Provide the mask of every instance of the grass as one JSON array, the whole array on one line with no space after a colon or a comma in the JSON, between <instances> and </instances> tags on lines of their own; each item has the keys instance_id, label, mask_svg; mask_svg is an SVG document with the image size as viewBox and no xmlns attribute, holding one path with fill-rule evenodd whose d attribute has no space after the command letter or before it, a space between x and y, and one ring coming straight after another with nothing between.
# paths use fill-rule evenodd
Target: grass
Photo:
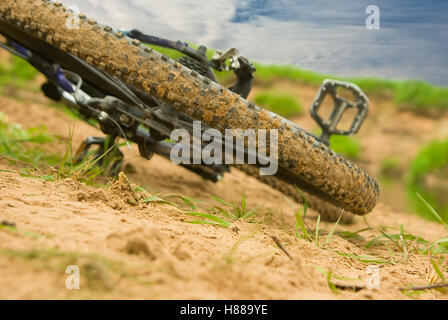
<instances>
[{"instance_id":1,"label":"grass","mask_svg":"<svg viewBox=\"0 0 448 320\"><path fill-rule=\"evenodd\" d=\"M268 85L279 78L288 80L311 86L319 86L325 78L329 78L349 81L358 85L366 94L374 96L391 97L400 109L406 109L424 115L437 115L447 111L448 107L448 88L435 86L422 81L412 80L401 81L389 80L374 77L362 78L349 78L347 79L330 75L323 75L313 71L303 70L291 65L266 65L256 64L257 69L256 76L256 81L262 85Z\"/></svg>"},{"instance_id":2,"label":"grass","mask_svg":"<svg viewBox=\"0 0 448 320\"><path fill-rule=\"evenodd\" d=\"M316 247L320 247L319 240L319 232L321 215L319 214L316 220L314 231L314 240L311 233L307 229L305 222L308 206L308 202L306 198L301 190L297 188L297 192L299 192L304 200L303 205L298 208L294 213L295 221L295 234L297 239L304 239L309 242L315 242ZM343 214L343 209L331 231L327 235L325 239L324 243L321 247L325 248L331 241L336 228ZM294 205L289 199L285 197L285 198L294 208Z\"/></svg>"},{"instance_id":3,"label":"grass","mask_svg":"<svg viewBox=\"0 0 448 320\"><path fill-rule=\"evenodd\" d=\"M251 218L256 214L257 208L248 209L247 207L245 194L242 194L240 203L231 203L219 197L212 195L210 197L222 206L214 205L206 210L206 212L194 211L184 211L183 213L187 215L202 218L201 220L187 220L186 223L197 224L204 224L213 225L225 228L230 228L233 222L240 220L245 220L251 223L257 222ZM182 200L184 204L191 209L198 209L194 202L201 202L199 200L179 195L170 195L167 197L176 197Z\"/></svg>"},{"instance_id":4,"label":"grass","mask_svg":"<svg viewBox=\"0 0 448 320\"><path fill-rule=\"evenodd\" d=\"M256 214L256 210L258 207L248 210L246 203L246 195L242 194L240 203L231 203L223 199L213 195L211 195L211 198L218 202L225 207L213 206L211 210L224 216L225 217L234 221L241 219L245 219L246 220L252 218Z\"/></svg>"},{"instance_id":5,"label":"grass","mask_svg":"<svg viewBox=\"0 0 448 320\"><path fill-rule=\"evenodd\" d=\"M353 160L359 159L362 149L359 141L357 137L351 136L346 136L334 135L330 137L330 146L334 151L343 155Z\"/></svg>"},{"instance_id":6,"label":"grass","mask_svg":"<svg viewBox=\"0 0 448 320\"><path fill-rule=\"evenodd\" d=\"M316 221L315 234L315 243L316 247L319 247L319 232L320 218L320 214L319 214Z\"/></svg>"},{"instance_id":7,"label":"grass","mask_svg":"<svg viewBox=\"0 0 448 320\"><path fill-rule=\"evenodd\" d=\"M88 153L82 161L76 163L72 145L73 131L69 129L69 136L66 140L65 152L63 156L55 154L48 155L48 151L42 148L43 143L54 142L55 137L48 134L43 127L26 129L22 129L18 124L9 123L2 113L0 113L0 157L25 167L19 170L0 169L2 171L18 173L23 176L48 180L71 178L89 184L94 184L97 177L105 172L115 157L108 157L118 145L111 145L99 158L94 151ZM203 218L200 220L185 221L196 224L210 224L229 228L234 220L244 219L253 222L252 218L255 214L257 208L248 209L246 202L246 198L243 194L239 203L231 203L215 196L211 197L224 206L214 206L207 212L183 212L187 215ZM166 197L179 198L189 209L197 209L196 203L201 201L181 195L170 195ZM152 194L144 199L144 203L158 202L176 206L173 202L167 200L156 194ZM141 192L146 190L138 186L133 192ZM221 214L224 218L217 216Z\"/></svg>"},{"instance_id":8,"label":"grass","mask_svg":"<svg viewBox=\"0 0 448 320\"><path fill-rule=\"evenodd\" d=\"M54 175L54 179L71 178L82 182L88 184L94 183L95 178L103 174L107 175L107 174L112 162L117 158L114 152L119 145L114 144L109 146L106 142L106 151L98 156L95 151L88 152L84 159L78 160L73 154L72 139L73 135L73 131L69 128L69 137L66 142L66 151L63 157L60 159L57 171Z\"/></svg>"},{"instance_id":9,"label":"grass","mask_svg":"<svg viewBox=\"0 0 448 320\"><path fill-rule=\"evenodd\" d=\"M255 74L256 76L255 80L259 83L264 84L269 83L278 78L280 78L315 86L319 86L323 80L332 76L327 76L311 71L300 69L296 67L289 65L264 65L257 63L255 63L257 70Z\"/></svg>"},{"instance_id":10,"label":"grass","mask_svg":"<svg viewBox=\"0 0 448 320\"><path fill-rule=\"evenodd\" d=\"M296 222L295 225L295 233L297 238L300 239L302 238L309 242L313 241L311 236L308 232L306 226L304 222L304 217L306 216L307 206L305 205L301 207L294 213Z\"/></svg>"},{"instance_id":11,"label":"grass","mask_svg":"<svg viewBox=\"0 0 448 320\"><path fill-rule=\"evenodd\" d=\"M326 278L328 287L329 287L331 291L335 294L339 294L339 291L336 286L332 279L334 276L334 274L332 270L328 271L321 267L317 267L317 270L323 274Z\"/></svg>"},{"instance_id":12,"label":"grass","mask_svg":"<svg viewBox=\"0 0 448 320\"><path fill-rule=\"evenodd\" d=\"M393 265L400 262L392 258L396 257L395 253L386 245L391 242L395 248L402 253L402 258L401 262L407 262L411 254L422 255L428 255L427 285L411 286L411 285L401 288L397 288L404 294L411 297L416 297L425 290L437 290L443 293L448 292L446 291L448 272L448 237L439 239L431 243L419 236L413 235L405 231L404 225L400 225L397 233L392 233L387 230L396 228L381 226L376 228L368 227L355 232L348 232L351 237L367 230L376 230L381 234L369 240L365 246L366 250L376 246L386 247L391 259L377 253L359 255L333 250L334 252L343 257L361 262L367 264L389 264ZM335 294L339 293L339 289L347 289L354 288L357 286L343 285L337 285L331 279L337 278L333 272L318 267L318 270L326 277L329 289ZM419 195L418 196L426 205L430 207L435 219L440 221L448 231L448 226L441 219L437 212ZM338 222L337 222L327 237L331 237ZM342 232L338 232L339 235L343 236ZM323 249L328 241L325 241ZM316 231L318 224L316 223ZM317 232L315 237L317 239Z\"/></svg>"},{"instance_id":13,"label":"grass","mask_svg":"<svg viewBox=\"0 0 448 320\"><path fill-rule=\"evenodd\" d=\"M416 236L409 233L405 232L403 225L400 225L399 233L387 233L388 227L380 227L376 229L380 232L380 235L375 237L367 242L365 246L366 249L369 249L375 246L381 246L386 243L391 242L397 250L402 252L403 261L407 261L410 253L422 253L422 249L427 247L429 243L428 241L419 236Z\"/></svg>"},{"instance_id":14,"label":"grass","mask_svg":"<svg viewBox=\"0 0 448 320\"><path fill-rule=\"evenodd\" d=\"M270 90L259 93L255 96L254 102L263 107L278 114L279 115L284 117L288 117L302 115L304 114L304 110L301 104L295 96L285 93Z\"/></svg>"},{"instance_id":15,"label":"grass","mask_svg":"<svg viewBox=\"0 0 448 320\"><path fill-rule=\"evenodd\" d=\"M396 84L395 95L395 102L401 107L423 115L432 115L436 116L441 112L446 112L448 105L448 89L443 87L437 87L421 81L408 81L404 82L399 82Z\"/></svg>"},{"instance_id":16,"label":"grass","mask_svg":"<svg viewBox=\"0 0 448 320\"><path fill-rule=\"evenodd\" d=\"M11 226L5 225L0 224L0 230L4 230L10 232L20 234L33 239L38 239L42 237L43 235L33 232L25 230L19 229L15 226Z\"/></svg>"},{"instance_id":17,"label":"grass","mask_svg":"<svg viewBox=\"0 0 448 320\"><path fill-rule=\"evenodd\" d=\"M338 294L340 293L339 288L344 289L352 289L356 287L354 286L350 286L338 285L331 280L333 279L349 281L358 281L359 279L340 276L335 273L331 270L327 270L320 266L317 266L316 269L318 271L325 276L327 283L327 284L330 289L334 294Z\"/></svg>"},{"instance_id":18,"label":"grass","mask_svg":"<svg viewBox=\"0 0 448 320\"><path fill-rule=\"evenodd\" d=\"M404 225L400 225L398 229L386 226L372 227L366 222L368 227L355 232L337 232L337 234L345 237L344 233L348 233L351 238L366 230L375 230L381 234L369 240L365 245L365 249L371 249L376 246L386 248L391 257L385 257L382 251L374 251L370 254L365 254L359 255L335 250L328 248L342 257L368 264L388 264L393 265L399 263L407 263L411 254L418 255L428 256L428 264L426 276L426 280L427 284L411 285L395 288L410 297L416 298L426 290L437 290L444 294L447 293L448 279L448 236L432 242L427 241L420 236L411 234L405 231ZM341 285L335 284L332 279L339 279L332 271L328 271L321 267L316 267L326 278L329 289L336 294L340 292L339 290L351 289L356 291L364 287L343 284ZM417 195L430 209L435 219L442 223L448 231L448 225L443 222L436 210L431 207L428 202L419 195ZM400 251L402 257L401 261L396 259L396 251ZM336 223L327 238L334 233ZM395 250L391 250L388 244L392 244ZM391 232L388 230L399 230L396 232ZM325 247L326 242L321 248Z\"/></svg>"},{"instance_id":19,"label":"grass","mask_svg":"<svg viewBox=\"0 0 448 320\"><path fill-rule=\"evenodd\" d=\"M55 138L47 132L46 128L42 126L28 129L23 129L19 124L11 123L8 120L2 112L0 112L0 157L4 158L12 162L23 164L39 171L38 167L49 163L53 163L57 160L57 156L52 154L51 155L42 148L43 144L56 140Z\"/></svg>"},{"instance_id":20,"label":"grass","mask_svg":"<svg viewBox=\"0 0 448 320\"><path fill-rule=\"evenodd\" d=\"M407 191L409 202L414 210L427 219L438 220L428 205L415 196L418 193L431 204L445 222L448 222L448 203L446 197L447 188L442 186L434 185L436 186L427 185L425 180L428 175L432 175L436 180L445 181L448 177L448 139L443 140L434 141L422 148L418 154L413 160L411 164L407 181Z\"/></svg>"},{"instance_id":21,"label":"grass","mask_svg":"<svg viewBox=\"0 0 448 320\"><path fill-rule=\"evenodd\" d=\"M2 171L15 172L23 176L28 177L39 178L45 180L55 180L65 178L72 178L88 184L94 183L94 179L100 175L106 172L111 163L115 159L112 151L116 149L117 145L112 145L101 155L97 157L94 151L90 153L81 161L77 162L73 153L72 142L73 131L69 130L69 137L65 141L65 153L63 156L45 149L43 145L51 142L55 143L58 138L48 133L45 127L39 127L24 129L19 125L8 121L4 115L0 112L0 157L7 160L12 163L19 164L22 168L18 170L1 169Z\"/></svg>"},{"instance_id":22,"label":"grass","mask_svg":"<svg viewBox=\"0 0 448 320\"><path fill-rule=\"evenodd\" d=\"M294 212L295 220L295 234L297 239L304 239L309 242L315 242L316 247L320 247L325 248L331 241L336 228L343 214L343 209L336 222L331 230L327 235L323 244L324 245L320 245L319 240L319 232L321 215L319 214L316 220L314 231L314 240L312 235L308 231L305 222L308 205L306 199L302 194L302 196L305 200L304 205L298 208L298 210ZM290 200L286 198L288 201Z\"/></svg>"},{"instance_id":23,"label":"grass","mask_svg":"<svg viewBox=\"0 0 448 320\"><path fill-rule=\"evenodd\" d=\"M400 225L398 233L389 233L390 227L382 227L376 228L380 235L370 240L366 245L366 249L389 242L403 252L403 260L407 261L409 254L426 254L431 255L448 253L448 238L443 238L431 243L418 236L413 235L406 232L403 225ZM241 200L235 203L230 202L216 196L210 197L221 205L214 205L208 212L182 212L190 217L199 217L200 220L184 221L193 224L203 224L213 225L229 229L234 221L241 219L250 219L256 214L256 209L248 209L246 198L243 194ZM327 247L333 237L342 214L327 235L323 244L320 240L320 215L318 216L313 233L308 231L305 222L304 223L308 206L306 200L304 205L300 207L295 213L296 222L295 231L297 238L306 240L321 248L331 250L345 258L358 261L367 264L395 264L396 262L381 256L369 254L359 255L334 250ZM91 287L108 288L108 280L101 280L98 286L94 281L98 276L103 277L104 273L103 267L89 264L85 268L86 277L92 279ZM446 280L445 271L446 273L445 260L441 262L440 259L432 258L431 263L433 273L431 283L438 283L436 279L441 279L444 284ZM347 279L340 278L330 270L323 272L326 277L329 288L335 293L345 289L355 288L357 286L338 285L334 283L332 279ZM181 199L183 205L191 209L196 209L198 200L180 195L169 195L165 197ZM67 169L67 159L71 157L71 137L67 142L67 148L60 166L61 172L72 172L73 168ZM171 201L165 200L162 196L152 195L144 200L144 202L161 202L174 205ZM26 254L25 259L47 259L40 252L31 252ZM423 198L419 196L425 205L429 206L432 214L438 221L443 222L437 212ZM372 230L372 226L355 232L350 232L349 236L356 235L367 230ZM137 187L132 189L136 192L145 192L145 188ZM416 290L402 290L404 294L411 295ZM34 238L34 234L22 233ZM10 254L5 251L0 254ZM16 233L16 230L7 230ZM344 232L335 232L340 235ZM441 288L436 290L445 290Z\"/></svg>"},{"instance_id":24,"label":"grass","mask_svg":"<svg viewBox=\"0 0 448 320\"><path fill-rule=\"evenodd\" d=\"M430 261L433 268L437 275L442 281L444 284L446 281L446 279L442 271L441 270L441 266L439 266L439 262L438 264L434 259L431 258Z\"/></svg>"},{"instance_id":25,"label":"grass","mask_svg":"<svg viewBox=\"0 0 448 320\"><path fill-rule=\"evenodd\" d=\"M231 223L228 221L213 214L209 214L200 212L184 212L184 214L197 217L204 218L201 220L195 220L185 221L185 222L193 224L209 224L219 226L224 228L228 228L231 227Z\"/></svg>"},{"instance_id":26,"label":"grass","mask_svg":"<svg viewBox=\"0 0 448 320\"><path fill-rule=\"evenodd\" d=\"M344 156L353 160L359 160L360 156L362 152L362 148L358 138L355 136L332 135L329 141L331 149L340 154L344 155ZM317 129L312 133L319 137L322 131L321 129Z\"/></svg>"},{"instance_id":27,"label":"grass","mask_svg":"<svg viewBox=\"0 0 448 320\"><path fill-rule=\"evenodd\" d=\"M387 231L394 228L385 226L381 226L375 229L381 234L368 241L365 246L366 250L377 245L383 245L388 242L393 244L398 250L402 251L405 261L411 252L416 254L439 255L448 255L448 235L432 242L430 242L424 239L419 235L413 235L405 231L404 226L400 224L399 233L391 233ZM448 224L444 222L439 214L421 195L417 193L416 196L428 209L434 220L440 222L448 232ZM372 227L367 228L372 230Z\"/></svg>"},{"instance_id":28,"label":"grass","mask_svg":"<svg viewBox=\"0 0 448 320\"><path fill-rule=\"evenodd\" d=\"M380 166L380 173L383 177L390 178L400 178L402 175L403 171L400 158L399 158L395 156L391 156L393 157L388 157L382 160Z\"/></svg>"},{"instance_id":29,"label":"grass","mask_svg":"<svg viewBox=\"0 0 448 320\"><path fill-rule=\"evenodd\" d=\"M0 62L0 93L7 87L20 88L24 88L28 83L36 78L38 71L30 65L24 60L18 57L10 55L9 57L9 61L4 62Z\"/></svg>"}]
</instances>

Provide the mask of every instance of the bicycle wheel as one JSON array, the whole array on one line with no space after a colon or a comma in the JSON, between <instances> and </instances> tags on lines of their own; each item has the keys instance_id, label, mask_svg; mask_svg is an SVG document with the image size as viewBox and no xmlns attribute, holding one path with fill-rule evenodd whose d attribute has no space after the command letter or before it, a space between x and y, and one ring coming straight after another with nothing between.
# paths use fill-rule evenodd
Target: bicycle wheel
<instances>
[{"instance_id":1,"label":"bicycle wheel","mask_svg":"<svg viewBox=\"0 0 448 320\"><path fill-rule=\"evenodd\" d=\"M314 195L356 214L365 214L371 211L375 205L379 195L379 189L375 180L355 164L336 153L302 129L268 112L207 78L171 59L141 44L140 41L127 38L119 31L107 26L101 25L81 14L79 28L67 28L66 23L71 14L61 3L49 1L5 0L0 4L0 19L2 28L20 29L32 37L43 40L54 48L71 54L99 69L122 80L130 85L140 89L213 128L223 131L228 128L278 130L279 174L283 180L296 185Z\"/></svg>"}]
</instances>

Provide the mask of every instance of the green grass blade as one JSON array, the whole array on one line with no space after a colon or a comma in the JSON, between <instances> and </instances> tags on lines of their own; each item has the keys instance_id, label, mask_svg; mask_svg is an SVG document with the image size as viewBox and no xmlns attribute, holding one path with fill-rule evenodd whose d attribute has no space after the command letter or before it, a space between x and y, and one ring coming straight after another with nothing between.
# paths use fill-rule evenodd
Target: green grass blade
<instances>
[{"instance_id":1,"label":"green grass blade","mask_svg":"<svg viewBox=\"0 0 448 320\"><path fill-rule=\"evenodd\" d=\"M247 219L253 216L256 212L256 209L259 207L255 208L245 213L241 218L243 219Z\"/></svg>"},{"instance_id":2,"label":"green grass blade","mask_svg":"<svg viewBox=\"0 0 448 320\"><path fill-rule=\"evenodd\" d=\"M224 228L228 228L229 226L213 221L203 220L194 220L192 221L185 221L185 223L196 224L205 224L219 226Z\"/></svg>"},{"instance_id":3,"label":"green grass blade","mask_svg":"<svg viewBox=\"0 0 448 320\"><path fill-rule=\"evenodd\" d=\"M299 209L299 210L295 212L296 224L296 235L299 239L300 237L298 231L299 227L302 232L303 236L307 241L311 242L312 240L307 231L301 213L302 209Z\"/></svg>"},{"instance_id":4,"label":"green grass blade","mask_svg":"<svg viewBox=\"0 0 448 320\"><path fill-rule=\"evenodd\" d=\"M350 254L342 252L336 251L336 253L342 256L354 259L364 263L368 263L387 264L394 264L393 262L383 259L379 259L376 257L365 255L361 256L361 255Z\"/></svg>"},{"instance_id":5,"label":"green grass blade","mask_svg":"<svg viewBox=\"0 0 448 320\"><path fill-rule=\"evenodd\" d=\"M198 207L195 204L195 202L201 202L200 200L185 196L176 194L172 194L174 195L169 195L164 197L171 197L178 198L186 205L192 209L194 210Z\"/></svg>"},{"instance_id":6,"label":"green grass blade","mask_svg":"<svg viewBox=\"0 0 448 320\"><path fill-rule=\"evenodd\" d=\"M296 186L296 189L299 194L300 194L304 201L303 205L304 209L303 216L303 220L305 220L306 219L307 211L309 204L304 193Z\"/></svg>"},{"instance_id":7,"label":"green grass blade","mask_svg":"<svg viewBox=\"0 0 448 320\"><path fill-rule=\"evenodd\" d=\"M329 242L330 244L331 239L338 224L344 212L344 209L342 209L341 213L338 218L332 229L328 235L327 236L323 245L325 247Z\"/></svg>"},{"instance_id":8,"label":"green grass blade","mask_svg":"<svg viewBox=\"0 0 448 320\"><path fill-rule=\"evenodd\" d=\"M217 211L225 217L229 219L235 220L236 218L236 217L232 215L229 211L217 206L213 206L214 209L219 210Z\"/></svg>"},{"instance_id":9,"label":"green grass blade","mask_svg":"<svg viewBox=\"0 0 448 320\"><path fill-rule=\"evenodd\" d=\"M143 202L158 202L166 204L173 206L175 206L175 204L160 197L156 195L151 195L143 200Z\"/></svg>"},{"instance_id":10,"label":"green grass blade","mask_svg":"<svg viewBox=\"0 0 448 320\"><path fill-rule=\"evenodd\" d=\"M319 266L316 269L326 277L327 283L327 284L330 289L334 294L338 294L339 292L339 291L336 286L331 280L333 276L333 271L327 271L323 268Z\"/></svg>"},{"instance_id":11,"label":"green grass blade","mask_svg":"<svg viewBox=\"0 0 448 320\"><path fill-rule=\"evenodd\" d=\"M229 227L231 226L231 223L226 220L225 220L214 215L200 212L184 212L184 214L192 216L196 216L200 217L213 221L222 225L228 228Z\"/></svg>"},{"instance_id":12,"label":"green grass blade","mask_svg":"<svg viewBox=\"0 0 448 320\"><path fill-rule=\"evenodd\" d=\"M439 277L444 283L446 282L446 278L444 277L443 273L440 269L437 263L431 258L430 261L435 271Z\"/></svg>"},{"instance_id":13,"label":"green grass blade","mask_svg":"<svg viewBox=\"0 0 448 320\"><path fill-rule=\"evenodd\" d=\"M316 224L315 235L315 241L316 247L319 247L319 233L320 217L320 213L317 218Z\"/></svg>"},{"instance_id":14,"label":"green grass blade","mask_svg":"<svg viewBox=\"0 0 448 320\"><path fill-rule=\"evenodd\" d=\"M242 194L241 201L241 212L244 214L246 210L246 198L245 194Z\"/></svg>"},{"instance_id":15,"label":"green grass blade","mask_svg":"<svg viewBox=\"0 0 448 320\"><path fill-rule=\"evenodd\" d=\"M430 211L437 220L448 230L448 226L444 221L433 207L417 192L416 193L416 194L418 197L425 205Z\"/></svg>"}]
</instances>

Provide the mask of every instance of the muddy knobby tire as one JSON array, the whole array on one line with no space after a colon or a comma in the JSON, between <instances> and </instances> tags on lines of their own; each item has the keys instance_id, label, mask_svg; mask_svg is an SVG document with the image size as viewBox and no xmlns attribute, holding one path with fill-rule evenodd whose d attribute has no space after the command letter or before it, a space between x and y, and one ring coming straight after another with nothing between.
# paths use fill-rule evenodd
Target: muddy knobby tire
<instances>
[{"instance_id":1,"label":"muddy knobby tire","mask_svg":"<svg viewBox=\"0 0 448 320\"><path fill-rule=\"evenodd\" d=\"M365 214L371 211L375 205L379 194L379 189L375 180L354 164L336 153L301 129L271 114L207 78L183 66L178 62L143 45L137 40L132 40L119 31L101 24L81 14L79 28L67 28L66 21L74 14L58 2L35 0L2 0L0 4L0 18L1 22L22 30L32 36L45 41L58 49L78 57L89 64L146 92L198 120L223 132L226 128L278 130L279 166L291 173L301 188L334 203L337 206L357 214Z\"/></svg>"},{"instance_id":2,"label":"muddy knobby tire","mask_svg":"<svg viewBox=\"0 0 448 320\"><path fill-rule=\"evenodd\" d=\"M297 187L280 179L275 176L263 175L259 175L259 170L256 166L246 165L235 165L235 168L251 176L268 185L299 203L303 203L307 202L309 206L320 214L323 221L331 222L335 222L339 220L342 224L349 224L353 222L353 215L352 213L337 207L323 200L304 191L300 193L297 189Z\"/></svg>"}]
</instances>

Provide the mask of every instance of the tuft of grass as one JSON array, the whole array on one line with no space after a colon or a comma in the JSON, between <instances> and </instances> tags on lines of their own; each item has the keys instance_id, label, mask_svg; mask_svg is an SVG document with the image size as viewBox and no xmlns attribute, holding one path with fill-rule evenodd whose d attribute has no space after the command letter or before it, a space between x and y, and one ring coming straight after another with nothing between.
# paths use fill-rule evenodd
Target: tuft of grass
<instances>
[{"instance_id":1,"label":"tuft of grass","mask_svg":"<svg viewBox=\"0 0 448 320\"><path fill-rule=\"evenodd\" d=\"M64 155L60 160L54 179L72 178L87 184L93 183L95 178L103 174L107 174L108 170L115 158L114 151L121 145L114 144L110 145L106 144L104 153L98 156L95 150L90 152L81 161L77 161L76 157L73 154L72 140L73 136L73 130L69 128L69 136L66 142L66 150Z\"/></svg>"},{"instance_id":2,"label":"tuft of grass","mask_svg":"<svg viewBox=\"0 0 448 320\"><path fill-rule=\"evenodd\" d=\"M425 180L429 175L431 175L443 182L448 178L448 138L444 140L433 141L421 149L416 157L412 161L409 172L409 177L407 181L407 189L408 199L414 211L426 218L432 220L438 220L429 206L414 195L418 193L437 210L438 214L445 222L448 222L448 203L445 196L447 189L443 187L443 183L439 185L428 186Z\"/></svg>"},{"instance_id":3,"label":"tuft of grass","mask_svg":"<svg viewBox=\"0 0 448 320\"><path fill-rule=\"evenodd\" d=\"M407 109L416 113L429 116L436 116L447 111L448 101L448 89L443 87L434 86L422 81L407 81L403 82L397 82L395 88L395 103L404 109Z\"/></svg>"},{"instance_id":4,"label":"tuft of grass","mask_svg":"<svg viewBox=\"0 0 448 320\"><path fill-rule=\"evenodd\" d=\"M294 212L295 220L296 220L295 227L295 234L297 239L304 239L309 242L315 242L316 247L319 247L319 237L320 217L320 213L316 220L314 232L314 240L312 235L308 232L307 227L304 222L306 217L308 206L308 202L302 191L296 187L296 191L297 190L304 200L303 206L299 207L297 211ZM335 226L330 236L328 234L324 246L329 242L332 235L334 231ZM295 205L286 197L284 198L294 207Z\"/></svg>"},{"instance_id":5,"label":"tuft of grass","mask_svg":"<svg viewBox=\"0 0 448 320\"><path fill-rule=\"evenodd\" d=\"M304 110L301 104L296 97L291 94L273 91L265 91L256 95L254 102L261 106L266 108L271 111L281 116L286 117L296 116L304 114Z\"/></svg>"},{"instance_id":6,"label":"tuft of grass","mask_svg":"<svg viewBox=\"0 0 448 320\"><path fill-rule=\"evenodd\" d=\"M46 127L39 127L24 129L18 124L8 122L5 116L0 111L0 157L23 167L18 170L8 170L2 169L2 171L14 172L26 177L39 178L45 180L53 180L65 178L72 178L88 184L93 182L96 177L106 172L108 168L114 159L113 156L109 157L118 146L114 144L107 149L103 154L98 157L94 150L86 156L83 161L77 162L73 154L72 141L73 131L69 128L69 137L65 140L66 148L63 156L51 152L42 147L43 145L53 141L57 138L47 133Z\"/></svg>"},{"instance_id":7,"label":"tuft of grass","mask_svg":"<svg viewBox=\"0 0 448 320\"><path fill-rule=\"evenodd\" d=\"M323 80L332 76L325 76L312 71L300 69L294 66L290 65L262 65L258 63L254 63L257 69L255 79L258 82L262 84L266 84L271 82L279 78L295 81L301 83L315 86L319 86Z\"/></svg>"},{"instance_id":8,"label":"tuft of grass","mask_svg":"<svg viewBox=\"0 0 448 320\"><path fill-rule=\"evenodd\" d=\"M223 199L213 195L209 196L216 201L222 204L225 208L217 206L213 206L212 212L218 213L229 219L235 221L241 219L248 219L252 217L256 214L256 210L260 207L258 207L248 210L246 203L246 195L242 194L240 203L231 203Z\"/></svg>"},{"instance_id":9,"label":"tuft of grass","mask_svg":"<svg viewBox=\"0 0 448 320\"><path fill-rule=\"evenodd\" d=\"M203 218L203 220L184 221L184 222L195 224L209 224L227 228L231 226L234 221L242 219L247 220L253 217L256 213L256 208L248 210L246 203L246 196L243 194L239 203L231 203L219 197L212 195L210 197L225 207L218 206L214 206L207 210L209 212L184 212L184 214ZM194 210L196 207L193 202L199 202L199 200L194 199L182 196L177 196L188 206ZM250 220L247 222L255 222Z\"/></svg>"}]
</instances>

